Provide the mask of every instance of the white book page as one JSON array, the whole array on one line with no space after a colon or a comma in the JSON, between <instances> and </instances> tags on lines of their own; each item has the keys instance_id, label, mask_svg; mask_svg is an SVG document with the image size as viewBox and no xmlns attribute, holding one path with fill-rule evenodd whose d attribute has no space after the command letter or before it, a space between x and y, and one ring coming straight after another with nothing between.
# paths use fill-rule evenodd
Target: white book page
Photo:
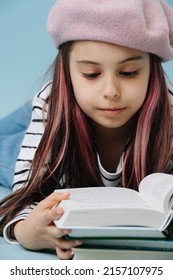
<instances>
[{"instance_id":1,"label":"white book page","mask_svg":"<svg viewBox=\"0 0 173 280\"><path fill-rule=\"evenodd\" d=\"M72 231L69 235L69 237L75 238L86 237L84 238L91 237L118 237L125 237L130 238L128 237L152 238L165 238L165 235L160 231L156 229L147 227L130 227L132 226L124 227L117 226L113 227L100 227L102 226L96 227L83 227L74 226L70 229L72 229Z\"/></svg>"},{"instance_id":2,"label":"white book page","mask_svg":"<svg viewBox=\"0 0 173 280\"><path fill-rule=\"evenodd\" d=\"M60 205L62 204L67 206L67 204L74 207L79 209L90 208L101 208L101 209L114 207L115 208L121 208L119 209L125 208L150 209L152 208L146 201L141 198L138 192L133 190L124 188L102 187L93 187L89 188L80 188L60 190L55 190L58 192L65 192L69 191L70 193L70 199L59 204Z\"/></svg>"},{"instance_id":3,"label":"white book page","mask_svg":"<svg viewBox=\"0 0 173 280\"><path fill-rule=\"evenodd\" d=\"M168 212L172 206L173 204L173 200L170 198L173 197L173 175L162 173L153 173L153 174L146 176L141 182L139 187L139 191L141 195L142 198L144 199L156 208L163 212Z\"/></svg>"},{"instance_id":4,"label":"white book page","mask_svg":"<svg viewBox=\"0 0 173 280\"><path fill-rule=\"evenodd\" d=\"M81 223L80 219L82 214L88 213L88 217L90 217L92 211L95 213L101 211L102 215L106 215L106 210L108 211L116 208L118 212L118 216L124 212L125 220L128 215L129 211L134 211L134 215L138 214L139 209L146 211L150 211L151 207L144 201L141 198L138 192L130 189L124 188L102 187L92 187L90 188L77 188L71 189L57 190L57 192L65 192L70 191L70 197L68 200L64 200L59 203L59 206L63 208L64 213L58 220L54 221L57 227L62 228L68 227L72 228L73 222L78 224Z\"/></svg>"},{"instance_id":5,"label":"white book page","mask_svg":"<svg viewBox=\"0 0 173 280\"><path fill-rule=\"evenodd\" d=\"M123 215L124 219L124 224L129 224L128 213L132 218L132 220L136 219L140 224L138 213L140 212L142 217L146 213L150 213L149 216L150 218L147 224L157 228L161 226L159 219L164 219L164 214L157 211L144 200L140 196L139 192L131 189L124 188L102 187L92 187L90 188L79 188L71 189L57 190L57 192L70 192L70 198L67 200L63 200L58 205L64 209L64 213L55 223L59 228L70 227L70 229L74 222L74 225L84 225L81 218L85 213L85 219L88 219L91 227L91 219L93 223L93 221L90 217L91 213L97 216L98 220L97 212L101 211L102 219L99 215L99 220L98 224L103 226L103 217L106 217L106 214L116 210L117 214L116 221L117 219L117 224L121 224ZM112 223L109 221L110 215L109 213L105 222L107 226ZM152 219L153 212L157 212L154 221L154 223Z\"/></svg>"}]
</instances>

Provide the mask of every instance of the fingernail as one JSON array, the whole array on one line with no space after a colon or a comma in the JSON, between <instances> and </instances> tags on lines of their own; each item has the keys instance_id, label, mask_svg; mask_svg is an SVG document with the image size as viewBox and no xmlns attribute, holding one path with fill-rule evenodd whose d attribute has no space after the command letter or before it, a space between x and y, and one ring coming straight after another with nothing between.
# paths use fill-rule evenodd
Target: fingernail
<instances>
[{"instance_id":1,"label":"fingernail","mask_svg":"<svg viewBox=\"0 0 173 280\"><path fill-rule=\"evenodd\" d=\"M71 232L72 231L68 229L64 229L66 230L63 230L64 234L70 234Z\"/></svg>"},{"instance_id":2,"label":"fingernail","mask_svg":"<svg viewBox=\"0 0 173 280\"><path fill-rule=\"evenodd\" d=\"M74 256L74 252L75 251L71 250L70 255L73 256Z\"/></svg>"},{"instance_id":3,"label":"fingernail","mask_svg":"<svg viewBox=\"0 0 173 280\"><path fill-rule=\"evenodd\" d=\"M57 208L57 211L56 211L58 215L59 215L63 214L63 210L61 208Z\"/></svg>"},{"instance_id":4,"label":"fingernail","mask_svg":"<svg viewBox=\"0 0 173 280\"><path fill-rule=\"evenodd\" d=\"M82 245L83 243L83 241L78 241L80 240L76 241L75 242L75 243L78 247L78 245Z\"/></svg>"}]
</instances>

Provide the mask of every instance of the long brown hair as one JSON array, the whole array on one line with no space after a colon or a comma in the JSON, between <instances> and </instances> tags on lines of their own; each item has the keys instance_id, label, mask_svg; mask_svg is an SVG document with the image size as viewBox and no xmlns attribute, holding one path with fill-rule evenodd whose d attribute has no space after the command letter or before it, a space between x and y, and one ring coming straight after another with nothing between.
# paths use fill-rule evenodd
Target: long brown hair
<instances>
[{"instance_id":1,"label":"long brown hair","mask_svg":"<svg viewBox=\"0 0 173 280\"><path fill-rule=\"evenodd\" d=\"M96 148L93 138L92 131L88 117L82 112L75 100L69 72L69 54L74 42L68 42L60 48L57 58L55 59L52 86L50 94L47 100L48 108L48 116L45 122L45 131L38 147L34 158L32 164L29 176L29 181L22 188L5 198L0 203L0 216L4 216L0 222L0 232L2 233L3 227L7 223L21 210L29 204L40 201L54 191L55 188L60 188L86 186L97 186L102 185L100 174L97 163ZM161 66L160 59L151 54L150 78L146 100L140 110L134 117L135 121L130 140L125 152L122 180L124 187L132 188L137 190L139 182L148 174L155 172L165 172L167 166L170 158L172 139L172 130L171 107L169 102L168 93L163 70Z\"/></svg>"},{"instance_id":2,"label":"long brown hair","mask_svg":"<svg viewBox=\"0 0 173 280\"><path fill-rule=\"evenodd\" d=\"M149 174L157 172L170 172L167 168L170 161L172 150L172 136L173 130L172 109L164 73L160 59L154 55L150 55L150 76L147 95L144 103L136 117L136 124L133 129L133 133L131 135L131 140L125 155L123 173L123 182L124 186L129 187L135 186L135 190L142 179Z\"/></svg>"}]
</instances>

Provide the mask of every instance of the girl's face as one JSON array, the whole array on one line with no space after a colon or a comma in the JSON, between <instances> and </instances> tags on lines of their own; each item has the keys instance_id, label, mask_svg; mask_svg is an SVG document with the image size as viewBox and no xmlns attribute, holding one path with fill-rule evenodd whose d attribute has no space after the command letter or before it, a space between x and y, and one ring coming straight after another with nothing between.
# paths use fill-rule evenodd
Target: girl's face
<instances>
[{"instance_id":1,"label":"girl's face","mask_svg":"<svg viewBox=\"0 0 173 280\"><path fill-rule=\"evenodd\" d=\"M140 108L142 105L146 96L150 70L149 54L141 51L107 43L90 41L81 41L74 44L70 53L69 60L70 73L75 97L78 104L87 116L96 124L98 124L106 128L120 128L129 121Z\"/></svg>"}]
</instances>

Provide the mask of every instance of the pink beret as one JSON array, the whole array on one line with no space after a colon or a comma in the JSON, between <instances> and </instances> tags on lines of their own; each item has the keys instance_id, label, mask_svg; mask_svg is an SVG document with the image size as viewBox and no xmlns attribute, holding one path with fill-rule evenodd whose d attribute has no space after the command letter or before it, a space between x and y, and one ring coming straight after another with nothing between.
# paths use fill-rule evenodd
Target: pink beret
<instances>
[{"instance_id":1,"label":"pink beret","mask_svg":"<svg viewBox=\"0 0 173 280\"><path fill-rule=\"evenodd\" d=\"M47 29L51 36L57 49L62 44L68 41L75 40L87 40L102 41L116 44L155 54L160 57L163 61L167 61L173 59L173 10L165 0L57 0L49 14L47 24Z\"/></svg>"}]
</instances>

